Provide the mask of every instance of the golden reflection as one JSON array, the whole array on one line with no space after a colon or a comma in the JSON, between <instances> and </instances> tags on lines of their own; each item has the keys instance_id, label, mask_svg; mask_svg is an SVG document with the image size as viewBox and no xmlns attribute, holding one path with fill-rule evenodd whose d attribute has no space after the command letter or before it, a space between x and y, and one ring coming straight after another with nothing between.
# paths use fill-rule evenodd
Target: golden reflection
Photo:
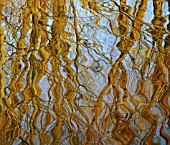
<instances>
[{"instance_id":1,"label":"golden reflection","mask_svg":"<svg viewBox=\"0 0 170 145\"><path fill-rule=\"evenodd\" d=\"M170 143L170 89L169 85L170 73L170 17L169 13L170 7L170 2L162 0L110 0L106 1L74 0L5 0L0 2L0 100L0 145L19 145L23 144L34 145L65 145L69 144L74 145L91 145L95 144L114 145L121 145L156 144L165 145Z\"/></svg>"}]
</instances>

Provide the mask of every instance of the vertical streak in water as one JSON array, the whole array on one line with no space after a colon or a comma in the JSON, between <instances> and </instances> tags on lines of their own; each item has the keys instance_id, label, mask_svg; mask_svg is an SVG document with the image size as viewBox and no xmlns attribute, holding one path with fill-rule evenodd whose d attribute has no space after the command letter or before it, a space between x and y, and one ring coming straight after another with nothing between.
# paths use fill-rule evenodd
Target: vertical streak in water
<instances>
[{"instance_id":1,"label":"vertical streak in water","mask_svg":"<svg viewBox=\"0 0 170 145\"><path fill-rule=\"evenodd\" d=\"M3 70L3 64L5 59L4 40L4 34L3 29L1 25L2 21L2 10L4 3L5 2L0 1L0 56L1 54L0 58L1 56L0 63L0 99L4 99L5 99L5 94L4 90L5 84L4 86L5 81L4 83L5 76ZM1 109L4 107L3 106L2 101L3 100L0 100L0 107L3 107L2 108L0 108ZM2 111L0 110L0 112Z\"/></svg>"}]
</instances>

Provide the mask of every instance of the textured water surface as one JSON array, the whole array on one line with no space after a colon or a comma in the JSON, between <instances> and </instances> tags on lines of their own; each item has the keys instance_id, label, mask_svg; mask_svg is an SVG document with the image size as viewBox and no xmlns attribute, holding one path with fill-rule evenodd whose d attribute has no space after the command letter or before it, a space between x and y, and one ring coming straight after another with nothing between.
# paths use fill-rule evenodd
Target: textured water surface
<instances>
[{"instance_id":1,"label":"textured water surface","mask_svg":"<svg viewBox=\"0 0 170 145\"><path fill-rule=\"evenodd\" d=\"M167 0L0 0L0 108L0 145L170 145L170 48L170 2Z\"/></svg>"}]
</instances>

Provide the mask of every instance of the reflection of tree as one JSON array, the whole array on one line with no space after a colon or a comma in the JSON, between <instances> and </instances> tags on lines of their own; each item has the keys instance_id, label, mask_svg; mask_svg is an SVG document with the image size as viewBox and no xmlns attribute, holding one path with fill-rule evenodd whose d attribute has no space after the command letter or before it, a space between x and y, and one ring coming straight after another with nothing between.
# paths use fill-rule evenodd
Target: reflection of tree
<instances>
[{"instance_id":1,"label":"reflection of tree","mask_svg":"<svg viewBox=\"0 0 170 145\"><path fill-rule=\"evenodd\" d=\"M145 20L145 14L149 13L146 6L151 5L149 0L135 1L134 6L129 5L130 1L126 0L121 0L119 5L116 1L105 2L91 1L84 0L76 1L57 0L57 2L49 0L28 0L19 4L15 1L7 1L6 5L0 5L1 14L0 19L2 25L0 28L0 48L1 58L0 62L1 66L0 74L1 78L1 108L0 133L3 137L0 138L6 144L64 144L68 143L73 144L132 144L149 143L153 142L155 131L156 133L161 123L161 129L159 130L163 135L156 138L168 138L165 127L168 116L168 80L169 66L168 62L169 46L169 34L166 38L165 43L165 48L163 48L163 39L166 32L164 28L164 23L162 13L162 7L163 1L153 1L154 17L151 24ZM151 110L158 112L154 114Z\"/></svg>"},{"instance_id":2,"label":"reflection of tree","mask_svg":"<svg viewBox=\"0 0 170 145\"><path fill-rule=\"evenodd\" d=\"M154 71L150 77L149 76L149 81L151 87L152 85L153 92L151 97L151 101L152 103L146 109L147 113L147 117L148 115L150 116L148 120L153 124L154 122L155 126L152 126L150 134L151 135L147 138L146 142L150 143L152 142L153 144L154 133L160 131L159 128L160 127L163 133L164 128L163 130L165 124L163 123L166 119L167 117L165 112L167 111L167 108L162 105L162 103L164 99L164 95L166 96L167 91L168 93L169 88L167 85L167 80L166 76L167 72L167 68L165 64L166 52L166 48L167 47L163 48L163 38L166 33L164 26L165 19L164 18L162 15L163 13L162 9L163 3L164 2L156 0L153 2L154 8L154 20L153 18L152 23L154 26L154 30L152 31L153 43L156 47L152 50L152 54L153 54L150 59L153 59L150 61L153 61ZM153 112L151 112L148 110L155 107L158 111L159 109L159 113L155 113L157 114L157 117L152 116ZM166 134L161 135L157 134L156 133L156 137L158 140L162 140L167 139ZM157 104L158 101L161 104ZM163 139L162 136L166 137ZM155 127L158 126L160 126L159 127ZM145 112L144 113L146 116Z\"/></svg>"},{"instance_id":3,"label":"reflection of tree","mask_svg":"<svg viewBox=\"0 0 170 145\"><path fill-rule=\"evenodd\" d=\"M1 57L0 64L1 68L0 69L0 79L1 77L0 84L0 88L1 86L0 93L1 99L4 99L5 98L4 89L4 77L5 79L4 73L2 69L2 66L4 62L5 58L4 43L4 34L2 26L0 26L0 53ZM2 22L2 14L3 2L0 2L0 22ZM0 105L1 103L1 108L3 106L1 102Z\"/></svg>"}]
</instances>

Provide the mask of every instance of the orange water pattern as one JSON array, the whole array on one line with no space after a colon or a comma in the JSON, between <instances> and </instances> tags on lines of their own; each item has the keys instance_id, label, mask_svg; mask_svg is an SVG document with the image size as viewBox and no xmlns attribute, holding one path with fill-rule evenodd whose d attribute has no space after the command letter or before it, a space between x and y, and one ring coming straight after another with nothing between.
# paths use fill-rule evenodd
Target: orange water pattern
<instances>
[{"instance_id":1,"label":"orange water pattern","mask_svg":"<svg viewBox=\"0 0 170 145\"><path fill-rule=\"evenodd\" d=\"M170 10L170 2L163 0L0 0L0 112L0 145L170 145Z\"/></svg>"}]
</instances>

